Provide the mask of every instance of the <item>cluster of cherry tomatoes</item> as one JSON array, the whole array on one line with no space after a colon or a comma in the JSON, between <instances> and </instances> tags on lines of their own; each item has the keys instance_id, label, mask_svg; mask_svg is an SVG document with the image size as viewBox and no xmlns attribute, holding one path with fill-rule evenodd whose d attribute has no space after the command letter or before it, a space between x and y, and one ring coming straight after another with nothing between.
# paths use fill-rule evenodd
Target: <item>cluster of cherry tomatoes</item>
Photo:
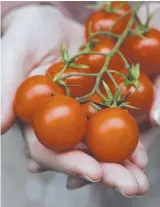
<instances>
[{"instance_id":1,"label":"cluster of cherry tomatoes","mask_svg":"<svg viewBox=\"0 0 160 207\"><path fill-rule=\"evenodd\" d=\"M117 40L115 37L123 33L131 17L131 13L132 8L127 3L113 2L109 5L107 4L89 16L86 22L85 27L86 44L81 47L80 51L87 51L88 53L81 55L67 65L62 76L67 75L67 78L63 81L69 89L70 96L65 95L66 87L59 81L54 81L55 78L66 65L66 61L60 61L49 68L45 75L38 75L30 77L21 84L18 89L15 98L15 110L17 115L23 122L31 124L40 143L49 149L60 152L72 149L80 142L84 141L90 150L92 155L98 160L104 162L120 162L126 159L132 154L136 147L138 142L139 130L136 121L133 117L149 113L153 100L154 96L152 83L146 74L155 74L160 71L160 31L144 27L143 32L141 27L141 35L135 32L138 27L138 23L136 17L132 27L133 32L128 35L119 49L121 53L116 53L112 56L108 66L116 83L119 90L120 96L118 100L119 105L111 105L116 95L117 89L107 74L102 75L102 81L106 83L110 93L108 93L101 81L99 88L103 96L96 92L89 97L89 101L85 103L79 103L76 97L82 97L91 92L95 86L96 76L88 74L98 74L105 63L106 56L114 49ZM137 108L127 109L121 108L123 101L127 101L131 105ZM132 67L128 70L121 54L132 63ZM97 34L101 31L111 31L113 35L109 37ZM94 36L93 41L91 41L90 31ZM108 99L112 93L112 101ZM97 111L93 105L99 107ZM106 105L110 102L110 108ZM140 67L142 72L138 72ZM79 67L83 65L87 67ZM106 100L102 99L106 96Z\"/></svg>"}]
</instances>

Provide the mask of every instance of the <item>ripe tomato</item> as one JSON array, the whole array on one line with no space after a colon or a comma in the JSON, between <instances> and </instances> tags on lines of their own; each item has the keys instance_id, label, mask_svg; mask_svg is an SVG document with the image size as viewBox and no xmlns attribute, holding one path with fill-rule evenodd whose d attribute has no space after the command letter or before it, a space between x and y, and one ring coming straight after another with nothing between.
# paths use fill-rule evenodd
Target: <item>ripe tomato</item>
<instances>
[{"instance_id":1,"label":"ripe tomato","mask_svg":"<svg viewBox=\"0 0 160 207\"><path fill-rule=\"evenodd\" d=\"M86 54L88 55L83 55L78 58L78 62L82 64L88 65L91 69L93 73L95 73L99 72L102 67L103 67L106 57L101 55L91 54ZM95 43L95 44L91 50L93 52L108 54L111 52L115 45L115 42L111 39L107 38L103 39L103 37L99 42ZM120 56L116 53L111 59L110 63L109 64L109 69L113 69L117 70L122 68L124 67L124 63Z\"/></svg>"},{"instance_id":2,"label":"ripe tomato","mask_svg":"<svg viewBox=\"0 0 160 207\"><path fill-rule=\"evenodd\" d=\"M113 26L112 31L113 33L118 35L122 34L126 27L129 21L131 15L129 14L125 16L121 19L119 20L120 17L132 9L130 8L132 7L125 5L121 7L121 3L115 2L117 3L113 3L113 8L118 10L115 12L107 12L104 10L105 6L100 10L90 15L86 22L85 27L85 36L87 41L89 38L89 27L91 24L91 32L94 33L100 31L109 31ZM135 28L135 24L136 25L134 22L133 28Z\"/></svg>"},{"instance_id":3,"label":"ripe tomato","mask_svg":"<svg viewBox=\"0 0 160 207\"><path fill-rule=\"evenodd\" d=\"M92 101L99 103L102 102L102 98L99 96L100 95L96 93L90 97L91 102L90 102L83 104L82 105L83 110L88 118L90 118L97 112L91 105Z\"/></svg>"},{"instance_id":4,"label":"ripe tomato","mask_svg":"<svg viewBox=\"0 0 160 207\"><path fill-rule=\"evenodd\" d=\"M151 81L149 80L148 76L141 72L138 80L139 84L139 90L136 89L135 85L131 85L125 86L123 88L123 96L130 92L132 92L131 93L127 99L126 101L130 103L129 104L135 107L140 108L138 109L126 109L130 112L135 116L140 116L146 114L148 114L151 108L153 102L154 96L153 86ZM113 75L119 87L120 89L126 80L122 77L116 74ZM115 92L115 88L111 80L108 80L107 83L113 93ZM125 69L123 73L126 73Z\"/></svg>"},{"instance_id":5,"label":"ripe tomato","mask_svg":"<svg viewBox=\"0 0 160 207\"><path fill-rule=\"evenodd\" d=\"M73 76L66 79L66 83L67 85L71 85L70 89L71 93L71 96L76 97L83 96L90 92L92 92L91 91L93 87L95 82L95 78L93 77L75 76ZM64 73L63 74L63 75L72 74L74 74L73 73L78 75L80 73L91 73L91 69L90 68L86 68L84 69L68 67ZM53 65L53 66L48 69L48 73L53 77L59 72L61 71L64 66L64 63L62 62L60 62Z\"/></svg>"},{"instance_id":6,"label":"ripe tomato","mask_svg":"<svg viewBox=\"0 0 160 207\"><path fill-rule=\"evenodd\" d=\"M103 162L119 162L124 161L124 160L129 158L129 157L134 151L137 145L138 141L139 132L138 127L135 120L134 119L127 111L119 108L107 108L109 109L104 109L98 112L88 121L86 137L86 142L89 148L97 160Z\"/></svg>"},{"instance_id":7,"label":"ripe tomato","mask_svg":"<svg viewBox=\"0 0 160 207\"><path fill-rule=\"evenodd\" d=\"M39 75L35 75L35 76L30 77L23 82L19 87L16 93L15 100L15 111L18 116L25 122L31 122L33 117L33 115L36 109L41 105L50 97L51 97L51 93L56 94L54 95L60 94L64 94L61 88L58 86L46 76Z\"/></svg>"},{"instance_id":8,"label":"ripe tomato","mask_svg":"<svg viewBox=\"0 0 160 207\"><path fill-rule=\"evenodd\" d=\"M128 4L126 2L114 1L112 3L112 8L114 11L114 13L122 15L132 10L132 7ZM103 11L106 7L106 6L105 4L102 8Z\"/></svg>"},{"instance_id":9,"label":"ripe tomato","mask_svg":"<svg viewBox=\"0 0 160 207\"><path fill-rule=\"evenodd\" d=\"M140 38L142 37L136 36L128 36L125 40L123 45L122 46L122 50L125 56L129 59L135 63L140 63L141 67L141 70L145 72L145 73L152 74L160 73L160 31L159 31L155 29L150 29L150 31L144 34L145 39Z\"/></svg>"},{"instance_id":10,"label":"ripe tomato","mask_svg":"<svg viewBox=\"0 0 160 207\"><path fill-rule=\"evenodd\" d=\"M59 95L60 96L55 96L45 103L43 107L39 108L35 114L34 116L33 123L33 127L36 135L41 144L42 144L49 149L57 151L61 151L68 150L72 148L78 144L82 139L86 129L87 120L85 114L82 109L80 104L77 101L70 97Z\"/></svg>"}]
</instances>

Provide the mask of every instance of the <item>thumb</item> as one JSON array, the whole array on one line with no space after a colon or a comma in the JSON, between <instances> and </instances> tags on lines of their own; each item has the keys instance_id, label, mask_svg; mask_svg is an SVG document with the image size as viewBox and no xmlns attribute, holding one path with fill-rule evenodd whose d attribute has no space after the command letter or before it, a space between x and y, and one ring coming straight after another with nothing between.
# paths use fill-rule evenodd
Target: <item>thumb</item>
<instances>
[{"instance_id":1,"label":"thumb","mask_svg":"<svg viewBox=\"0 0 160 207\"><path fill-rule=\"evenodd\" d=\"M2 90L2 122L1 120L2 134L10 127L14 120L15 116L13 106L14 98L16 91L18 87L25 77L27 77L31 70L36 67L48 56L52 56L52 62L56 61L60 54L59 52L62 41L69 45L69 42L73 40L77 45L74 47L70 46L71 48L71 53L75 51L75 49L82 40L84 38L80 35L80 40L75 41L76 37L72 38L70 34L69 30L74 29L76 34L77 31L79 33L75 36L83 33L83 28L79 24L73 23L65 18L56 10L50 6L45 6L36 5L32 6L28 6L15 10L16 14L12 22L8 27L2 38L2 87L6 90Z\"/></svg>"}]
</instances>

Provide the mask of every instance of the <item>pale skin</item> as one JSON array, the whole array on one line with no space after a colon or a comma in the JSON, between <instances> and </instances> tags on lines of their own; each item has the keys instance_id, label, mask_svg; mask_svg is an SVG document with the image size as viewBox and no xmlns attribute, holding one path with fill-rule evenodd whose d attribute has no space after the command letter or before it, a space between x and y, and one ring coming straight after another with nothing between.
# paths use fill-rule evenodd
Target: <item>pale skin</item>
<instances>
[{"instance_id":1,"label":"pale skin","mask_svg":"<svg viewBox=\"0 0 160 207\"><path fill-rule=\"evenodd\" d=\"M70 54L74 54L77 50L84 40L83 33L83 26L73 21L64 18L57 10L50 6L40 6L27 6L14 10L4 17L2 24L2 28L3 36L1 41L2 43L2 88L6 88L2 92L2 119L1 124L2 128L2 132L5 132L12 124L15 119L15 114L13 108L14 95L20 83L28 76L39 74L43 74L48 67L60 58L59 49L62 42L65 42L68 46ZM58 154L43 147L39 142L34 134L33 129L29 126L24 126L24 135L27 146L26 151L28 159L28 171L35 173L50 170L61 172L70 175L66 186L70 189L76 189L89 183L78 176L79 175L87 180L91 182L102 182L108 187L115 188L124 195L130 197L145 194L149 188L149 182L144 172L146 166L148 161L146 150L140 142L131 157L122 165L114 163L100 163L90 156L85 153L86 147L84 144L80 143L75 150L65 153ZM157 115L158 95L160 91L156 90L155 102L151 114L151 118L157 125L159 122ZM159 77L155 84L159 85ZM160 87L156 87L158 90Z\"/></svg>"}]
</instances>

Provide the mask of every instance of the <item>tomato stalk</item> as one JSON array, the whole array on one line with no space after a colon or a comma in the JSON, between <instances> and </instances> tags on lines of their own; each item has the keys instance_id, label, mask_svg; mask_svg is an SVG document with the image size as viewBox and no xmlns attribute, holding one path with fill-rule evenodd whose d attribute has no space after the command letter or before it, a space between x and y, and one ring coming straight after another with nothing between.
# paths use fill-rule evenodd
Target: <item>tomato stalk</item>
<instances>
[{"instance_id":1,"label":"tomato stalk","mask_svg":"<svg viewBox=\"0 0 160 207\"><path fill-rule=\"evenodd\" d=\"M73 73L71 74L62 75L59 79L60 80L64 80L70 77L76 76L80 76L93 77L95 76L96 78L97 74L98 73L88 73L90 74L85 73L81 73L79 74L75 73L76 74Z\"/></svg>"},{"instance_id":2,"label":"tomato stalk","mask_svg":"<svg viewBox=\"0 0 160 207\"><path fill-rule=\"evenodd\" d=\"M120 72L115 70L110 70L111 73L113 73L117 74L121 76L126 80L127 80L127 76Z\"/></svg>"},{"instance_id":3,"label":"tomato stalk","mask_svg":"<svg viewBox=\"0 0 160 207\"><path fill-rule=\"evenodd\" d=\"M113 82L116 88L117 88L117 84L112 75L108 69L108 66L110 61L112 57L117 51L118 49L121 45L127 36L132 27L132 26L134 22L134 18L140 6L140 4L138 4L135 10L132 11L132 14L127 26L123 33L119 38L116 44L111 53L106 55L106 59L104 64L102 68L98 74L97 73L96 81L95 85L91 93L88 94L82 97L79 97L78 100L82 99L87 98L92 95L96 92L98 92L100 91L96 89L99 89L99 85L103 74L106 72Z\"/></svg>"},{"instance_id":4,"label":"tomato stalk","mask_svg":"<svg viewBox=\"0 0 160 207\"><path fill-rule=\"evenodd\" d=\"M121 51L117 49L117 52L120 56L124 62L125 64L125 68L129 68L130 66L127 60L123 54L122 52L121 54Z\"/></svg>"},{"instance_id":5,"label":"tomato stalk","mask_svg":"<svg viewBox=\"0 0 160 207\"><path fill-rule=\"evenodd\" d=\"M119 50L119 48L127 36L129 34L134 23L134 19L137 11L138 11L140 4L138 4L136 8L131 11L131 16L127 26L122 35L118 36L115 37L119 37L114 47L110 53L108 54L86 51L82 51L71 57L68 56L68 54L67 50L62 48L62 57L64 61L65 65L59 73L55 76L54 81L59 81L57 80L65 81L65 79L74 76L94 76L96 77L96 81L94 86L91 92L81 97L78 97L77 100L80 101L84 100L90 97L91 96L96 92L102 97L102 99L109 103L112 103L112 105L117 105L116 101L119 101L121 91L119 91L118 86L112 74L113 72L108 69L108 66L113 55L117 53L121 56L127 68L129 65L127 61L123 55ZM106 57L104 64L100 71L98 73L84 74L86 73L73 74L69 74L61 76L64 73L68 66L72 67L72 63L76 65L73 61L82 55L87 55L89 54L93 54L102 55ZM113 83L117 92L115 96L116 97L112 96L112 100L107 101L107 99L101 92L99 88L99 87L102 77L105 72L109 76ZM112 33L110 32L101 31L93 34L91 36L89 41L92 41L94 36L101 34L108 35L112 35ZM77 69L79 66L81 69L81 64L77 64L77 65ZM127 76L122 76L126 79Z\"/></svg>"},{"instance_id":6,"label":"tomato stalk","mask_svg":"<svg viewBox=\"0 0 160 207\"><path fill-rule=\"evenodd\" d=\"M96 92L97 90L97 92L103 100L106 100L106 98L101 91L97 88Z\"/></svg>"},{"instance_id":7,"label":"tomato stalk","mask_svg":"<svg viewBox=\"0 0 160 207\"><path fill-rule=\"evenodd\" d=\"M117 39L121 36L119 35L117 35L115 34L110 31L100 31L98 32L97 32L90 34L89 44L92 44L92 42L95 36L100 35L110 37Z\"/></svg>"},{"instance_id":8,"label":"tomato stalk","mask_svg":"<svg viewBox=\"0 0 160 207\"><path fill-rule=\"evenodd\" d=\"M53 81L54 79L54 83L55 82L60 79L64 79L65 78L61 78L61 76L65 71L68 66L72 66L71 67L73 66L71 65L74 60L83 55L93 54L98 55L106 56L106 54L102 53L95 52L89 51L84 51L80 52L75 55L71 57L68 57L68 61L67 59L66 63L60 72L58 73L57 74L54 78ZM77 76L84 76L84 74L80 75L82 74L77 74ZM69 75L68 77L66 74L65 79L72 76ZM89 74L89 76L95 76L95 74ZM80 64L74 64L78 66ZM82 68L86 68L88 67L88 66L84 67ZM81 68L83 67L79 66L79 68ZM73 76L75 75L74 73Z\"/></svg>"}]
</instances>

